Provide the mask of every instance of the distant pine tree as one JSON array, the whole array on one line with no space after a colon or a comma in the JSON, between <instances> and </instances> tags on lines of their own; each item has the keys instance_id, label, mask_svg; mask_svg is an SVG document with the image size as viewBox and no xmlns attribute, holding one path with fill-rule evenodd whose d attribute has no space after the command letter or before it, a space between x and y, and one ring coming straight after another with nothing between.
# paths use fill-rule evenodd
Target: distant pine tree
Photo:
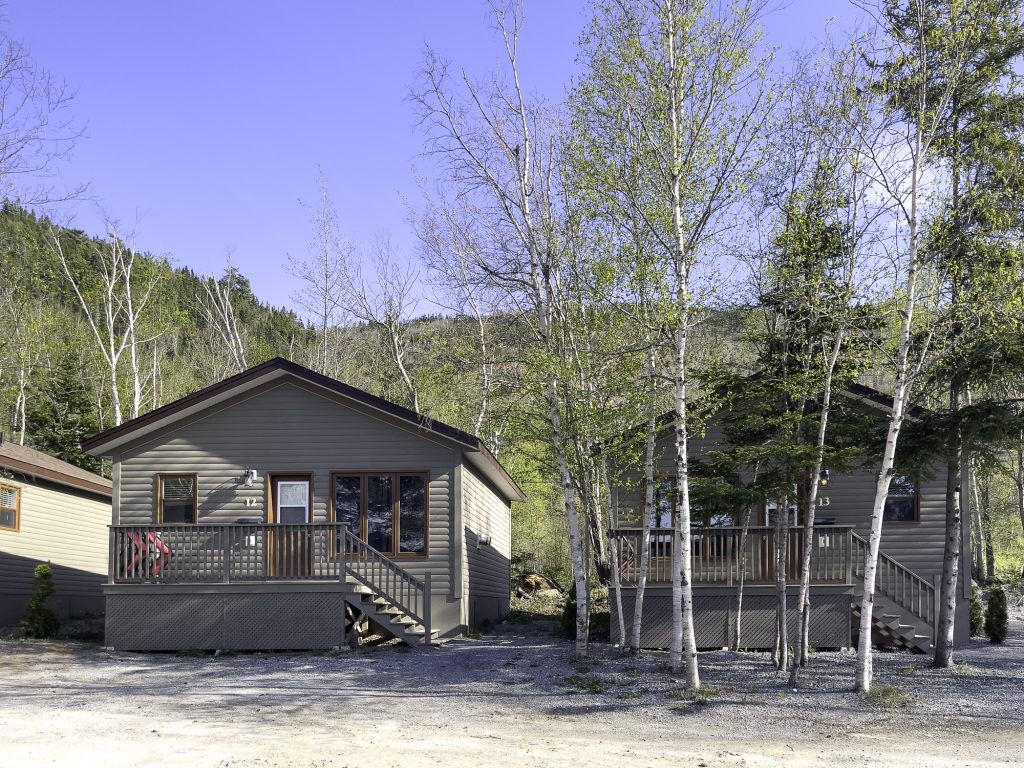
<instances>
[{"instance_id":1,"label":"distant pine tree","mask_svg":"<svg viewBox=\"0 0 1024 768\"><path fill-rule=\"evenodd\" d=\"M994 643L1004 643L1008 636L1008 615L1006 594L1001 586L997 586L991 591L985 615L984 630L990 641Z\"/></svg>"},{"instance_id":2,"label":"distant pine tree","mask_svg":"<svg viewBox=\"0 0 1024 768\"><path fill-rule=\"evenodd\" d=\"M980 636L984 629L984 610L980 596L981 592L976 585L972 590L970 606L970 635L973 637Z\"/></svg>"}]
</instances>

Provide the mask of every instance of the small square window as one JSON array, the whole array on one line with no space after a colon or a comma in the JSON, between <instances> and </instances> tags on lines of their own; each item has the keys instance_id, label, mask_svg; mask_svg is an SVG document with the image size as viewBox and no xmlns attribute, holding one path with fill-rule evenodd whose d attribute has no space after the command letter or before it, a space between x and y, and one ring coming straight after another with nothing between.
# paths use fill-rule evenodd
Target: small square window
<instances>
[{"instance_id":1,"label":"small square window","mask_svg":"<svg viewBox=\"0 0 1024 768\"><path fill-rule=\"evenodd\" d=\"M158 499L157 522L165 524L193 524L197 522L198 497L197 486L197 476L193 474L158 475Z\"/></svg>"},{"instance_id":2,"label":"small square window","mask_svg":"<svg viewBox=\"0 0 1024 768\"><path fill-rule=\"evenodd\" d=\"M883 521L900 522L913 522L918 520L918 495L917 482L912 476L898 475L893 477L890 483L889 492L885 502L883 517Z\"/></svg>"},{"instance_id":3,"label":"small square window","mask_svg":"<svg viewBox=\"0 0 1024 768\"><path fill-rule=\"evenodd\" d=\"M20 488L8 485L0 485L0 529L17 531L19 527L20 493Z\"/></svg>"}]
</instances>

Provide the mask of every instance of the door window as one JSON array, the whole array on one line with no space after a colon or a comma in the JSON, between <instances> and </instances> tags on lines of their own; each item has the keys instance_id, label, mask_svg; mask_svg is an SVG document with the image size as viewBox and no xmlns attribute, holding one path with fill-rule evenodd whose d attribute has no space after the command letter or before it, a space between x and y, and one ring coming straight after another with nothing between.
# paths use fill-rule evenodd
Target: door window
<instances>
[{"instance_id":1,"label":"door window","mask_svg":"<svg viewBox=\"0 0 1024 768\"><path fill-rule=\"evenodd\" d=\"M277 482L276 504L277 508L277 522L281 524L301 524L309 522L309 481L282 480Z\"/></svg>"}]
</instances>

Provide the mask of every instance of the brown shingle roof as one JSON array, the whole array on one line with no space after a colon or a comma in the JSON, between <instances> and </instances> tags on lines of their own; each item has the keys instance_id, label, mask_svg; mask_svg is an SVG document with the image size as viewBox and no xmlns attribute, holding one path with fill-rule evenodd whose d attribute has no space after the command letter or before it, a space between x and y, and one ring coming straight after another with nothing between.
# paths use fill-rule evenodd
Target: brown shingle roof
<instances>
[{"instance_id":1,"label":"brown shingle roof","mask_svg":"<svg viewBox=\"0 0 1024 768\"><path fill-rule=\"evenodd\" d=\"M108 496L112 495L112 484L110 480L34 449L5 440L0 441L0 467L40 477L71 487Z\"/></svg>"}]
</instances>

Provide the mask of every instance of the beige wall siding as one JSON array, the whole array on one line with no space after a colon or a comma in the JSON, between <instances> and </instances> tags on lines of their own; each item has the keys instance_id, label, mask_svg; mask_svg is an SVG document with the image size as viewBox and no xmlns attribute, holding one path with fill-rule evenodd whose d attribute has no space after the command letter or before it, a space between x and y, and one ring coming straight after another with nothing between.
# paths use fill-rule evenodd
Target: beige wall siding
<instances>
[{"instance_id":1,"label":"beige wall siding","mask_svg":"<svg viewBox=\"0 0 1024 768\"><path fill-rule=\"evenodd\" d=\"M511 507L468 465L464 464L462 473L463 517L465 539L464 556L464 595L469 596L470 623L478 624L485 619L494 620L507 613L510 599L511 549ZM488 538L491 544L481 544Z\"/></svg>"},{"instance_id":2,"label":"beige wall siding","mask_svg":"<svg viewBox=\"0 0 1024 768\"><path fill-rule=\"evenodd\" d=\"M164 471L198 474L199 522L232 522L239 518L266 518L266 482L268 474L312 473L313 522L327 521L329 513L331 472L354 471L423 471L429 474L429 559L400 559L401 565L414 575L433 574L433 593L441 598L448 590L451 505L450 488L457 451L409 428L403 428L304 384L289 381L272 383L226 403L122 451L117 487L121 524L150 523L155 519L156 474ZM247 466L257 470L258 478L250 488L239 480Z\"/></svg>"},{"instance_id":3,"label":"beige wall siding","mask_svg":"<svg viewBox=\"0 0 1024 768\"><path fill-rule=\"evenodd\" d=\"M4 479L3 483L20 488L20 519L18 532L0 529L0 608L3 625L17 619L32 588L34 567L39 562L50 562L53 566L56 591L55 605L65 615L86 604L81 598L99 598L106 578L108 550L108 526L110 522L110 503L53 487Z\"/></svg>"}]
</instances>

